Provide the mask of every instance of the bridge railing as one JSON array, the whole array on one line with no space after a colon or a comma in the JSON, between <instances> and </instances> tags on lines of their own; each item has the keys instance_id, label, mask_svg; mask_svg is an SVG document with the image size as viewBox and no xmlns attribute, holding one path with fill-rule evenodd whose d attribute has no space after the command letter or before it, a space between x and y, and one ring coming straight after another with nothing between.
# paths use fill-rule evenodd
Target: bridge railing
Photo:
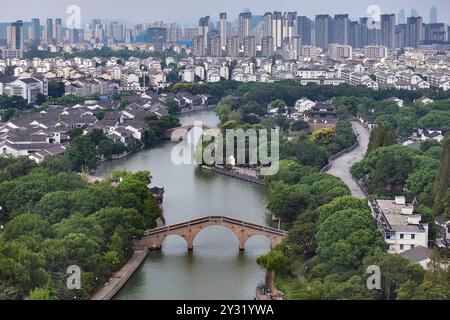
<instances>
[{"instance_id":1,"label":"bridge railing","mask_svg":"<svg viewBox=\"0 0 450 320\"><path fill-rule=\"evenodd\" d=\"M262 226L257 224L246 222L242 220L235 219L222 216L209 216L185 222L167 226L161 227L146 231L144 234L144 237L148 237L159 234L176 230L209 222L213 222L220 223L226 222L234 225L246 227L254 230L258 230L264 232L280 236L286 236L288 233L285 231L269 227Z\"/></svg>"}]
</instances>

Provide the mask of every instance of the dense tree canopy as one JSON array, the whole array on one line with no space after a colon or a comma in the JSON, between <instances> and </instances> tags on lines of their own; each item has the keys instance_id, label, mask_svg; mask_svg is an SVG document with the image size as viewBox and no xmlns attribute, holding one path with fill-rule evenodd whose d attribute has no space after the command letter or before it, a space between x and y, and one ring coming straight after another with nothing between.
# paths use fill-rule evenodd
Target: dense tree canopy
<instances>
[{"instance_id":1,"label":"dense tree canopy","mask_svg":"<svg viewBox=\"0 0 450 320\"><path fill-rule=\"evenodd\" d=\"M155 222L161 213L157 203L147 186L152 180L149 172L130 173L124 172L116 173L111 179L102 183L92 184L83 181L81 175L70 171L70 162L64 158L56 157L48 159L40 166L30 166L25 158L14 159L10 158L0 158L0 172L10 172L0 184L0 206L2 207L0 221L5 227L0 239L0 298L7 299L86 299L110 277L111 272L117 271L132 255L132 240L143 235L144 230L155 226ZM64 284L67 278L66 270L69 265L81 266L83 289L70 292Z\"/></svg>"}]
</instances>

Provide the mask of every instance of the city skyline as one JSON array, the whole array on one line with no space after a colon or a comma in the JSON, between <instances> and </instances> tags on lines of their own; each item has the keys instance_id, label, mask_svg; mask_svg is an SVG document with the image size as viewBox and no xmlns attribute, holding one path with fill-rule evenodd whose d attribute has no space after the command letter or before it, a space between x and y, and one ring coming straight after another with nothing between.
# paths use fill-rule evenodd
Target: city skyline
<instances>
[{"instance_id":1,"label":"city skyline","mask_svg":"<svg viewBox=\"0 0 450 320\"><path fill-rule=\"evenodd\" d=\"M120 20L124 23L134 24L155 21L177 22L183 25L195 24L199 16L210 15L213 21L219 20L219 12L227 12L230 20L238 19L240 13L248 10L257 16L269 11L296 11L301 15L312 17L319 14L336 14L343 13L342 7L346 4L353 4L345 10L351 19L368 16L367 8L372 5L380 6L381 13L393 13L397 14L404 8L406 17L415 12L424 18L424 22L429 22L431 7L436 7L439 21L449 24L450 20L450 11L446 8L449 4L444 0L435 0L429 3L417 0L413 1L400 0L393 3L386 0L380 0L375 3L368 0L359 1L355 6L353 1L343 0L339 4L326 0L316 0L313 5L303 1L295 1L289 0L275 3L265 0L260 1L248 0L241 1L239 5L231 8L225 2L200 0L187 4L178 0L171 1L170 13L166 8L166 3L159 0L149 2L142 0L129 0L130 10L124 11L120 6L112 6L104 0L98 0L92 3L85 0L72 1L68 0L55 1L46 0L38 3L34 1L24 1L25 4L18 15L14 4L9 2L2 5L3 9L0 18L0 22L12 22L16 20L22 20L26 21L36 18L44 19L51 17L55 18L60 17L65 21L69 14L65 13L69 5L76 5L80 7L82 24L87 23L96 18L108 20ZM327 10L316 10L326 5ZM84 11L84 6L90 9ZM42 5L44 1L48 6Z\"/></svg>"}]
</instances>

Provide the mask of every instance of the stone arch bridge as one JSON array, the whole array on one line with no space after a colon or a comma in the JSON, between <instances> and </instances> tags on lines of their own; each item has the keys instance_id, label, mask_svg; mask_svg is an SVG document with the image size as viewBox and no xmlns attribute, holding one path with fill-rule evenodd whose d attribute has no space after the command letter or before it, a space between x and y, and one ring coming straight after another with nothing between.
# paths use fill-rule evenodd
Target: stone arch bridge
<instances>
[{"instance_id":1,"label":"stone arch bridge","mask_svg":"<svg viewBox=\"0 0 450 320\"><path fill-rule=\"evenodd\" d=\"M185 239L187 243L188 250L193 250L193 244L196 236L203 230L211 226L222 226L232 231L236 236L239 241L239 249L244 251L247 240L254 236L265 236L270 242L272 247L277 245L289 234L285 231L259 225L243 221L222 216L211 216L168 226L161 227L147 231L141 239L134 241L134 248L139 249L160 250L163 242L165 238L171 235L178 235Z\"/></svg>"}]
</instances>

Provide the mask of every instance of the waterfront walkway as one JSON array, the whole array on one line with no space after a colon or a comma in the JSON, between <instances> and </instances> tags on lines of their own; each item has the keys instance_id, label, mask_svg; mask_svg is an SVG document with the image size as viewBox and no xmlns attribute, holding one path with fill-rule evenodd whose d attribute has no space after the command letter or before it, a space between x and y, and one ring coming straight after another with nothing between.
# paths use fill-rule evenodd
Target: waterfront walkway
<instances>
[{"instance_id":1,"label":"waterfront walkway","mask_svg":"<svg viewBox=\"0 0 450 320\"><path fill-rule=\"evenodd\" d=\"M369 130L360 123L355 121L352 122L353 129L358 138L359 145L353 150L340 156L332 161L331 166L326 172L327 173L340 178L347 185L351 191L353 196L357 198L364 199L368 196L365 192L353 177L350 171L351 167L356 163L362 160L367 152L370 136Z\"/></svg>"},{"instance_id":2,"label":"waterfront walkway","mask_svg":"<svg viewBox=\"0 0 450 320\"><path fill-rule=\"evenodd\" d=\"M91 300L109 300L113 298L127 282L140 266L147 256L149 251L147 250L135 250L133 255L126 265L123 266L118 272L114 273L112 277L105 285L105 286L95 293L91 298Z\"/></svg>"}]
</instances>

